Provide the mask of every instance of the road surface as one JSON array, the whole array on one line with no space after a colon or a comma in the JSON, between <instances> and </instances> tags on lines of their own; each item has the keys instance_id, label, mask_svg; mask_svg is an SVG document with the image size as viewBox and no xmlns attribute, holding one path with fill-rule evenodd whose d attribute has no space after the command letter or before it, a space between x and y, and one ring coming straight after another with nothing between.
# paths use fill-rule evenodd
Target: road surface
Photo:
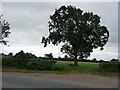
<instances>
[{"instance_id":1,"label":"road surface","mask_svg":"<svg viewBox=\"0 0 120 90\"><path fill-rule=\"evenodd\" d=\"M77 74L79 75L71 75L67 74L65 75L49 74L44 73L46 74L36 74L32 73L34 74L28 73L29 74L15 73L3 73L2 76L2 87L5 88L117 88L118 86L118 81L117 77L109 77L93 75L81 74L82 75Z\"/></svg>"}]
</instances>

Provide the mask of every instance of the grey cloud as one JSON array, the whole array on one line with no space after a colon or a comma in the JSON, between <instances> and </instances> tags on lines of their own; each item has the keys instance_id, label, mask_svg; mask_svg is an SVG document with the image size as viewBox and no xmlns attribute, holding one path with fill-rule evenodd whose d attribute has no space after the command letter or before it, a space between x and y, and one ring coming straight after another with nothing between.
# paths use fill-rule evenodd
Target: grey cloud
<instances>
[{"instance_id":1,"label":"grey cloud","mask_svg":"<svg viewBox=\"0 0 120 90\"><path fill-rule=\"evenodd\" d=\"M45 3L47 2L42 2L36 3L38 2L33 3L33 2L28 3L27 1L27 3L23 2L24 3L6 3L2 5L9 8L4 8L6 9L5 11L10 13L10 12L14 14L12 18L14 18L13 22L15 22L14 25L15 27L16 25L16 28L29 30L30 29L34 27L36 27L36 25L46 25L47 28L47 24L48 25L49 18L50 14L52 14L56 8L57 8L61 5L73 5L77 7L82 9L83 11L87 11L92 12L99 15L101 18L101 24L102 24L108 27L111 36L110 37L110 41L113 42L117 42L117 38L118 38L116 35L118 31L118 27L117 22L118 18L117 9L117 3L111 2L100 2L102 3L94 2L95 3L91 2L79 2L81 3L76 2L68 3L70 2L65 3L67 2L60 2L62 3L54 2L56 3L51 2ZM46 27L46 32L45 30L46 33L47 31L47 29Z\"/></svg>"},{"instance_id":2,"label":"grey cloud","mask_svg":"<svg viewBox=\"0 0 120 90\"><path fill-rule=\"evenodd\" d=\"M118 26L117 22L118 18L118 14L117 8L118 10L117 3L111 2L112 3L108 2L107 3L103 2L66 2L3 2L3 10L4 18L8 21L10 22L11 26L11 32L12 32L9 39L11 45L13 45L13 46L17 44L18 45L41 45L41 37L43 36L47 36L48 34L48 26L49 16L54 12L56 8L58 8L62 5L72 5L78 7L76 8L80 8L84 11L87 11L92 12L99 15L101 18L101 24L107 26L109 31L110 31L110 36L108 44L111 43L117 44L118 36Z\"/></svg>"}]
</instances>

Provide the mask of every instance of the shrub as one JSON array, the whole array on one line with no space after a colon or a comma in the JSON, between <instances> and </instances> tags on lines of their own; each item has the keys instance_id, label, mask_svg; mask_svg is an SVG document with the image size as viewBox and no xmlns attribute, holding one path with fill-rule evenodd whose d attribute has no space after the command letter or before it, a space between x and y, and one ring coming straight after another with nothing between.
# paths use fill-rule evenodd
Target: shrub
<instances>
[{"instance_id":1,"label":"shrub","mask_svg":"<svg viewBox=\"0 0 120 90\"><path fill-rule=\"evenodd\" d=\"M102 71L107 71L118 72L120 67L120 62L116 62L118 61L114 62L103 62L99 64L99 69Z\"/></svg>"},{"instance_id":2,"label":"shrub","mask_svg":"<svg viewBox=\"0 0 120 90\"><path fill-rule=\"evenodd\" d=\"M35 59L30 59L28 64L27 65L29 70L50 70L52 67L56 62L55 60L49 60Z\"/></svg>"},{"instance_id":3,"label":"shrub","mask_svg":"<svg viewBox=\"0 0 120 90\"><path fill-rule=\"evenodd\" d=\"M27 59L21 59L19 58L7 57L8 56L2 58L2 66L7 66L21 68L26 68L26 63L27 65L28 61Z\"/></svg>"},{"instance_id":4,"label":"shrub","mask_svg":"<svg viewBox=\"0 0 120 90\"><path fill-rule=\"evenodd\" d=\"M12 63L11 58L7 57L3 57L2 60L2 66L12 66Z\"/></svg>"},{"instance_id":5,"label":"shrub","mask_svg":"<svg viewBox=\"0 0 120 90\"><path fill-rule=\"evenodd\" d=\"M19 68L31 70L50 70L52 67L56 62L56 60L50 59L52 60L44 59L35 58L27 59L17 58L9 57L6 57L2 58L2 64L3 66L7 66Z\"/></svg>"}]
</instances>

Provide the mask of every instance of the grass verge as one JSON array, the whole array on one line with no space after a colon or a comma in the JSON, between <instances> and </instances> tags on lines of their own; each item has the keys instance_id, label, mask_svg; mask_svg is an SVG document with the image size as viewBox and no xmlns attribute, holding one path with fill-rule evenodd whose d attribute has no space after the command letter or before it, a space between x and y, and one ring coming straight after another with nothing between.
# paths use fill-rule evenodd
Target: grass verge
<instances>
[{"instance_id":1,"label":"grass verge","mask_svg":"<svg viewBox=\"0 0 120 90\"><path fill-rule=\"evenodd\" d=\"M99 70L99 63L87 62L79 62L79 65L78 66L74 66L73 63L75 62L69 61L58 61L52 68L52 69L48 71L45 71L41 70L43 71L37 70L28 70L20 69L12 67L3 67L2 70L4 72L15 72L30 73L41 73L39 72L48 73L54 73L58 74L71 73L75 74L76 73L81 73L90 74L94 74L108 76L116 76L119 74L116 72L104 72Z\"/></svg>"}]
</instances>

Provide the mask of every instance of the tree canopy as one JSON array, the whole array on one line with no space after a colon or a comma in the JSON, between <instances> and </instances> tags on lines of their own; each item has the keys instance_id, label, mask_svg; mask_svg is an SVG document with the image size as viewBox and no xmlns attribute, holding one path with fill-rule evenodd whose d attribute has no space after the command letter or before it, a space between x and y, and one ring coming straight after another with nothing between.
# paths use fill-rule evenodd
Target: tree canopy
<instances>
[{"instance_id":1,"label":"tree canopy","mask_svg":"<svg viewBox=\"0 0 120 90\"><path fill-rule=\"evenodd\" d=\"M16 53L14 57L17 58L25 59L36 58L36 56L31 53L23 53L25 52L21 50L20 52Z\"/></svg>"},{"instance_id":2,"label":"tree canopy","mask_svg":"<svg viewBox=\"0 0 120 90\"><path fill-rule=\"evenodd\" d=\"M45 54L45 57L51 59L53 59L53 57L52 53L48 54Z\"/></svg>"},{"instance_id":3,"label":"tree canopy","mask_svg":"<svg viewBox=\"0 0 120 90\"><path fill-rule=\"evenodd\" d=\"M44 43L44 47L46 47L48 43L49 45L51 41L53 45L57 45L62 42L64 43L64 44L61 49L61 52L66 53L70 56L74 58L75 58L75 65L78 65L77 60L79 58L81 59L89 57L91 52L93 52L93 49L100 47L100 51L101 50L105 49L103 48L106 44L108 41L109 35L109 31L108 31L106 26L101 26L100 23L100 18L97 14L93 14L93 12L84 12L80 9L70 5L71 6L61 6L60 8L56 9L53 15L50 15L50 19L48 23L49 25L49 35L47 38L43 37L41 43Z\"/></svg>"},{"instance_id":4,"label":"tree canopy","mask_svg":"<svg viewBox=\"0 0 120 90\"><path fill-rule=\"evenodd\" d=\"M10 32L9 29L10 31L10 24L6 21L2 19L2 14L0 17L0 43L6 45L7 45L7 41L4 39L7 38L9 36Z\"/></svg>"}]
</instances>

